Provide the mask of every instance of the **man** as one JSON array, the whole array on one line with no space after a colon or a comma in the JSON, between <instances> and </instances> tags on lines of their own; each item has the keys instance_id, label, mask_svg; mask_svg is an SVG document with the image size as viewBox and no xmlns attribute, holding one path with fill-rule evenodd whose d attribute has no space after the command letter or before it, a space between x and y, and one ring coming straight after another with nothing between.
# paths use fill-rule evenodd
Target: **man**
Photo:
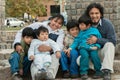
<instances>
[{"instance_id":1,"label":"man","mask_svg":"<svg viewBox=\"0 0 120 80\"><path fill-rule=\"evenodd\" d=\"M103 80L111 80L111 72L113 72L113 65L115 53L116 37L114 28L112 27L114 27L110 21L102 17L105 17L103 16L104 14L104 8L98 3L92 3L89 5L88 6L85 12L85 14L86 14L92 19L93 25L94 27L95 25L96 29L97 27L102 36L102 38L98 38L94 36L92 36L88 39L87 43L88 41L88 44L98 43L102 45L102 49L100 50L100 54L102 58L102 65L101 69L103 73Z\"/></svg>"}]
</instances>

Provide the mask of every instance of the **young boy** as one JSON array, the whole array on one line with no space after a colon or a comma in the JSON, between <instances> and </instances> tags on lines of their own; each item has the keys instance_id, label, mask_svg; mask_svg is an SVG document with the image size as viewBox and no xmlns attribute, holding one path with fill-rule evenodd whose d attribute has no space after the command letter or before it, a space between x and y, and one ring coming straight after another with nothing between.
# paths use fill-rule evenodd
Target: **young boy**
<instances>
[{"instance_id":1,"label":"young boy","mask_svg":"<svg viewBox=\"0 0 120 80\"><path fill-rule=\"evenodd\" d=\"M92 23L90 18L88 16L84 15L80 17L78 23L79 21L79 25L80 31L78 35L74 40L74 41L70 47L69 47L67 52L69 53L71 49L72 50L76 48L78 48L79 54L81 55L80 62L80 70L81 78L85 80L89 77L88 76L87 73L88 75L89 63L89 56L92 61L94 65L95 70L96 72L94 77L92 78L100 78L102 74L101 75L100 67L101 69L101 64L100 59L98 55L98 49L100 49L101 45L97 44L87 44L87 40L93 35L97 37L101 38L101 35L97 29L91 26L91 22Z\"/></svg>"},{"instance_id":2,"label":"young boy","mask_svg":"<svg viewBox=\"0 0 120 80\"><path fill-rule=\"evenodd\" d=\"M32 28L26 27L28 28L24 28L22 34L22 38L21 43L17 43L14 45L15 51L13 52L12 53L10 57L9 62L11 66L11 71L13 75L13 76L20 75L21 76L26 75L29 70L31 62L31 60L30 62L27 58L27 55L29 47L34 35L34 32Z\"/></svg>"},{"instance_id":3,"label":"young boy","mask_svg":"<svg viewBox=\"0 0 120 80\"><path fill-rule=\"evenodd\" d=\"M60 58L60 48L58 44L54 41L50 39L49 39L48 35L49 35L48 29L43 26L41 26L37 29L36 34L38 39L33 39L30 46L28 53L28 56L29 60L33 60L34 67L35 65L37 69L37 71L32 71L31 69L32 79L32 80L36 80L35 77L37 77L37 80L39 76L39 79L45 79L52 78L52 74L48 76L46 70L47 72L48 67L51 65L52 61L51 56L49 51L44 52L40 52L38 49L39 46L44 44L45 45L50 46L53 50L56 55L57 58Z\"/></svg>"},{"instance_id":4,"label":"young boy","mask_svg":"<svg viewBox=\"0 0 120 80\"><path fill-rule=\"evenodd\" d=\"M61 56L60 61L63 72L63 78L69 78L69 77L73 78L77 78L79 75L79 71L78 73L79 69L78 71L78 66L76 62L77 56L78 58L78 53L75 49L70 52L70 54L68 53L66 53L66 49L69 48L69 47L72 43L75 37L78 35L79 31L79 25L77 20L69 20L67 24L67 34L65 35L64 42L64 48L62 52L61 51Z\"/></svg>"}]
</instances>

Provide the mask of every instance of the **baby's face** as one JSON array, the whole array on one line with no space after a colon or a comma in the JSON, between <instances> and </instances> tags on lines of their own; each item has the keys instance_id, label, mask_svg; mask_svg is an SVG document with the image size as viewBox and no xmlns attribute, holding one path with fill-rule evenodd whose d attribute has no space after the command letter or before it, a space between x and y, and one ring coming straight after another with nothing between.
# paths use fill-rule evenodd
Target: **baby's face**
<instances>
[{"instance_id":1,"label":"baby's face","mask_svg":"<svg viewBox=\"0 0 120 80\"><path fill-rule=\"evenodd\" d=\"M77 36L79 32L79 28L75 26L76 27L74 27L69 30L69 34L73 36L74 37L76 37Z\"/></svg>"},{"instance_id":2,"label":"baby's face","mask_svg":"<svg viewBox=\"0 0 120 80\"><path fill-rule=\"evenodd\" d=\"M47 32L41 32L38 37L39 40L44 41L48 40L48 37L49 33Z\"/></svg>"}]
</instances>

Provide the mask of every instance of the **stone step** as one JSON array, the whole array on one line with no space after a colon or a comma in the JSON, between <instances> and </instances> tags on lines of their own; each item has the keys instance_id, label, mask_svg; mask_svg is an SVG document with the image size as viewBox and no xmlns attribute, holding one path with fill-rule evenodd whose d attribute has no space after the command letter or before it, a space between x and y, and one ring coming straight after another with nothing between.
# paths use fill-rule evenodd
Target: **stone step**
<instances>
[{"instance_id":1,"label":"stone step","mask_svg":"<svg viewBox=\"0 0 120 80\"><path fill-rule=\"evenodd\" d=\"M10 72L11 74L10 69L10 65L8 61L8 59L10 55L10 53L14 50L12 49L6 49L8 50L4 50L0 51L0 80L9 80L11 77L11 75ZM118 79L115 77L115 75L118 74L120 75L120 67L119 69L120 65L120 60L114 60L114 67L113 65L114 69L114 71L113 78L114 76L116 79L112 79L114 80L120 80L120 79ZM90 77L89 80L92 80ZM62 80L60 79L55 79L58 80ZM63 80L65 80L64 78ZM69 79L68 78L68 80L69 80ZM70 78L70 80L71 80L71 79ZM100 80L101 80L101 79L100 78Z\"/></svg>"}]
</instances>

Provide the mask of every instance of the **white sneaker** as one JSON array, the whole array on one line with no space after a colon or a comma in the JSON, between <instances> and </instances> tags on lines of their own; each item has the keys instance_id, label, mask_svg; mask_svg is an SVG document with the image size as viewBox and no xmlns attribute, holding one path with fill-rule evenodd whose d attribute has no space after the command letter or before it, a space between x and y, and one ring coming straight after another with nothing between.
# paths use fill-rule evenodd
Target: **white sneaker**
<instances>
[{"instance_id":1,"label":"white sneaker","mask_svg":"<svg viewBox=\"0 0 120 80\"><path fill-rule=\"evenodd\" d=\"M21 76L17 73L17 72L12 75L12 80L23 80Z\"/></svg>"}]
</instances>

